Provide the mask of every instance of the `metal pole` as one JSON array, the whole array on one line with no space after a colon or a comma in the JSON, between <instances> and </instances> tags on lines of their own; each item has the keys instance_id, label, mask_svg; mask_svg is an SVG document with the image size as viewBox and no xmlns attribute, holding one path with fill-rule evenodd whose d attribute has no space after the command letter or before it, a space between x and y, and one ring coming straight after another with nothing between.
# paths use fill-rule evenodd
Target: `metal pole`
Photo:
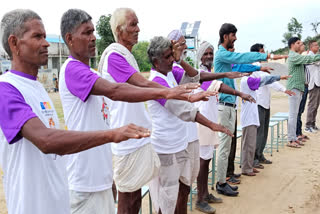
<instances>
[{"instance_id":1,"label":"metal pole","mask_svg":"<svg viewBox=\"0 0 320 214\"><path fill-rule=\"evenodd\" d=\"M62 45L61 41L61 37L59 34L59 63L58 76L59 74L59 73L62 63L61 48Z\"/></svg>"}]
</instances>

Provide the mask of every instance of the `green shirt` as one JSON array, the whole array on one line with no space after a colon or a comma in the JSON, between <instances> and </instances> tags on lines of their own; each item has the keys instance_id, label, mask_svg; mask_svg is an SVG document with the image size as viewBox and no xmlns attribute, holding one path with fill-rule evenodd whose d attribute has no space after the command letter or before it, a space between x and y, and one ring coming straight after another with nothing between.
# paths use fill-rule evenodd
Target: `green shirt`
<instances>
[{"instance_id":1,"label":"green shirt","mask_svg":"<svg viewBox=\"0 0 320 214\"><path fill-rule=\"evenodd\" d=\"M313 56L307 55L306 56L302 55L290 50L289 52L288 63L288 67L289 73L292 77L288 79L287 84L287 90L297 89L303 92L304 91L305 77L304 68L304 64L309 64L316 61L320 61L320 55L318 54Z\"/></svg>"}]
</instances>

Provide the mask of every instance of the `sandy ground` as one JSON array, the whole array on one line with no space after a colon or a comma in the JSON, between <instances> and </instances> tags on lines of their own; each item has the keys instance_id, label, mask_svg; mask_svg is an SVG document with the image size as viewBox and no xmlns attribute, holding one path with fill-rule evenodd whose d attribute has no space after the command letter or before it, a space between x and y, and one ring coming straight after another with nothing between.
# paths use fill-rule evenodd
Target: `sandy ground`
<instances>
[{"instance_id":1,"label":"sandy ground","mask_svg":"<svg viewBox=\"0 0 320 214\"><path fill-rule=\"evenodd\" d=\"M232 213L243 214L278 214L282 213L315 214L320 213L320 181L319 183L320 171L319 167L320 159L320 145L319 141L320 133L316 134L309 134L310 139L302 149L294 149L286 147L282 148L271 157L269 153L265 156L271 159L274 163L265 167L256 177L241 177L241 183L239 186L239 196L234 198L226 197L222 197L224 201L222 204L212 205L217 209L217 213L232 214ZM288 111L288 102L286 97L281 93L273 93L271 113ZM4 197L2 182L0 182L0 214L7 213ZM148 213L148 196L143 199L143 213ZM55 103L59 101L58 94L50 94ZM61 108L56 104L57 112L61 111ZM236 171L240 173L240 168L236 164ZM201 213L194 210L188 213ZM219 195L214 191L210 190L215 195ZM305 113L302 118L305 122ZM238 141L238 149L240 145L240 141ZM196 196L194 196L194 203L196 200Z\"/></svg>"}]
</instances>

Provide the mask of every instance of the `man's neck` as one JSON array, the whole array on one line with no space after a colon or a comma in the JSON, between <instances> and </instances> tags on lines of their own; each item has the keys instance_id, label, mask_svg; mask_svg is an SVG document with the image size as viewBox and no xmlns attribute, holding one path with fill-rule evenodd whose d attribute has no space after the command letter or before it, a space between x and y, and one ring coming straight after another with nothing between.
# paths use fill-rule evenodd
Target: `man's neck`
<instances>
[{"instance_id":1,"label":"man's neck","mask_svg":"<svg viewBox=\"0 0 320 214\"><path fill-rule=\"evenodd\" d=\"M209 65L202 64L203 67L207 68L208 71L211 71L211 67L213 66L207 66Z\"/></svg>"},{"instance_id":2,"label":"man's neck","mask_svg":"<svg viewBox=\"0 0 320 214\"><path fill-rule=\"evenodd\" d=\"M134 45L129 44L126 42L122 40L118 40L118 43L124 46L125 47L131 52Z\"/></svg>"},{"instance_id":3,"label":"man's neck","mask_svg":"<svg viewBox=\"0 0 320 214\"><path fill-rule=\"evenodd\" d=\"M223 42L225 43L221 43L222 46L227 50L228 50L227 45L227 43Z\"/></svg>"},{"instance_id":4,"label":"man's neck","mask_svg":"<svg viewBox=\"0 0 320 214\"><path fill-rule=\"evenodd\" d=\"M35 65L31 65L24 62L18 61L14 59L12 61L12 65L11 69L14 70L22 72L26 74L33 75L31 76L37 77L38 73L38 70L40 66Z\"/></svg>"},{"instance_id":5,"label":"man's neck","mask_svg":"<svg viewBox=\"0 0 320 214\"><path fill-rule=\"evenodd\" d=\"M164 71L160 71L156 69L153 69L160 73L164 75L165 76L167 76L168 72Z\"/></svg>"},{"instance_id":6,"label":"man's neck","mask_svg":"<svg viewBox=\"0 0 320 214\"><path fill-rule=\"evenodd\" d=\"M71 56L75 59L76 59L89 66L89 57L80 56L80 55L73 52L70 52Z\"/></svg>"},{"instance_id":7,"label":"man's neck","mask_svg":"<svg viewBox=\"0 0 320 214\"><path fill-rule=\"evenodd\" d=\"M295 51L292 47L290 50L297 53L299 52Z\"/></svg>"}]
</instances>

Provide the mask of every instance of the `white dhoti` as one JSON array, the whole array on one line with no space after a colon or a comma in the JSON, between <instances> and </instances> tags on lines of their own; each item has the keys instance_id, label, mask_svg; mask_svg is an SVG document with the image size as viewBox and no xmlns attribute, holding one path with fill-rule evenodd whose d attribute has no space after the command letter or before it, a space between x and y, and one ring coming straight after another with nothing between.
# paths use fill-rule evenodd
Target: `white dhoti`
<instances>
[{"instance_id":1,"label":"white dhoti","mask_svg":"<svg viewBox=\"0 0 320 214\"><path fill-rule=\"evenodd\" d=\"M160 166L160 161L158 156L156 152L155 152L151 143L149 143L139 148L139 149L134 152L127 155L122 156L114 155L114 178L117 188L121 192L133 192L139 189L143 186L147 184L153 177L157 176Z\"/></svg>"},{"instance_id":2,"label":"white dhoti","mask_svg":"<svg viewBox=\"0 0 320 214\"><path fill-rule=\"evenodd\" d=\"M194 182L197 177L199 173L200 166L199 149L199 140L195 140L197 141L190 142L188 145L187 150L189 154L190 158L190 168L191 174L190 185Z\"/></svg>"},{"instance_id":3,"label":"white dhoti","mask_svg":"<svg viewBox=\"0 0 320 214\"><path fill-rule=\"evenodd\" d=\"M112 189L107 189L107 190L96 192L79 192L71 190L70 189L69 195L70 193L70 199L71 213L74 214L106 214L115 213L115 207L114 200L112 192Z\"/></svg>"},{"instance_id":4,"label":"white dhoti","mask_svg":"<svg viewBox=\"0 0 320 214\"><path fill-rule=\"evenodd\" d=\"M210 145L200 145L200 158L204 160L208 160L213 158L213 154L215 149L214 146Z\"/></svg>"},{"instance_id":5,"label":"white dhoti","mask_svg":"<svg viewBox=\"0 0 320 214\"><path fill-rule=\"evenodd\" d=\"M192 175L190 153L189 155L188 149L172 154L158 154L160 159L161 165L159 172L159 175L154 178L150 183L150 193L155 211L157 212L161 209L162 214L173 214L175 210L179 189L179 180L190 187Z\"/></svg>"}]
</instances>

